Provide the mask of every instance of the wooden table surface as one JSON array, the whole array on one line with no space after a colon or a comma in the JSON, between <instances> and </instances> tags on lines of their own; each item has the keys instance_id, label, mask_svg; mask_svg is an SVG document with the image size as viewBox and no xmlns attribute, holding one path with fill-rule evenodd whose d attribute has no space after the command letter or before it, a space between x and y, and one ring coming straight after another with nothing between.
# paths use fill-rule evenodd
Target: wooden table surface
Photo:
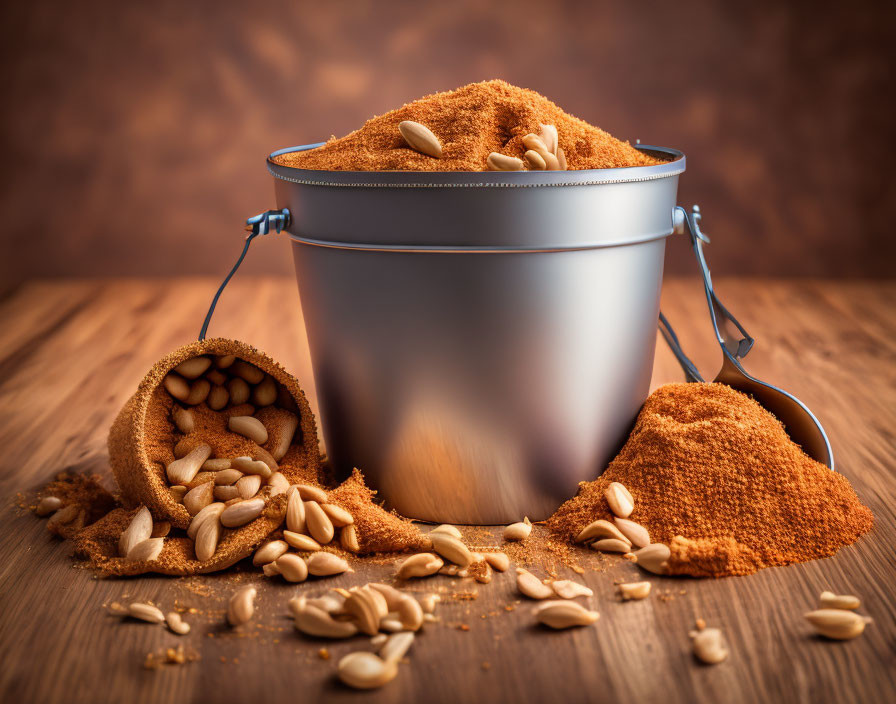
<instances>
[{"instance_id":1,"label":"wooden table surface","mask_svg":"<svg viewBox=\"0 0 896 704\"><path fill-rule=\"evenodd\" d=\"M519 602L510 573L499 575L488 585L439 577L413 584L415 590L444 592L440 623L427 625L393 683L375 692L361 693L344 689L333 677L339 656L369 646L366 638L334 643L305 639L286 618L286 600L298 589L311 593L392 576L390 564L362 564L356 573L297 587L263 579L250 569L205 578L97 580L89 571L74 568L69 545L49 536L44 522L18 506L13 495L34 490L63 468L107 472L106 434L113 417L155 359L196 335L215 283L207 279L37 281L6 291L0 301L0 488L6 498L0 535L0 700L7 702L244 702L263 697L265 701L500 702L800 702L893 701L896 694L896 635L894 481L896 447L896 283L866 282L719 280L721 296L759 341L746 364L754 374L792 391L813 409L828 430L841 471L876 515L874 531L832 558L737 578L702 580L654 577L654 593L645 602L619 603L613 581L637 575L636 567L613 557L581 577L595 592L592 603L602 616L594 627L551 633L532 626L531 602ZM297 293L293 280L236 278L222 300L210 333L244 339L271 353L313 391ZM662 306L702 370L713 372L720 361L710 336L702 290L695 280L666 281ZM811 636L802 617L824 589L862 596L864 612L875 620L860 639L839 644ZM129 598L198 608L191 634L181 638L160 627L107 616L102 604ZM690 656L688 634L698 616L723 630L731 647L730 659L717 667L699 666ZM236 633L221 625L225 598L238 584L259 583L258 617L250 627ZM180 644L202 656L198 661L149 671L142 666L147 653ZM660 345L655 366L653 386L682 378L673 357ZM477 592L474 601L450 596L456 592Z\"/></svg>"}]
</instances>

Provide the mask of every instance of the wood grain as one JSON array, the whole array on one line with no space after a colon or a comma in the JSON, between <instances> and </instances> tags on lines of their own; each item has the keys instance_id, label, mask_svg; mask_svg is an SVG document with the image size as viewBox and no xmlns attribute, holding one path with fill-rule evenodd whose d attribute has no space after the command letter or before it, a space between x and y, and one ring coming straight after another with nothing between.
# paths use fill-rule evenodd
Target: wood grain
<instances>
[{"instance_id":1,"label":"wood grain","mask_svg":"<svg viewBox=\"0 0 896 704\"><path fill-rule=\"evenodd\" d=\"M720 279L717 289L759 342L747 361L748 370L797 394L817 413L831 436L839 467L874 511L877 523L872 533L828 560L763 571L751 577L714 580L652 578L655 592L647 601L623 604L616 601L614 581L642 576L625 561L585 554L590 570L581 578L596 591L593 603L602 616L596 626L558 634L533 627L529 603L519 603L510 574L498 575L489 586L439 577L409 585L417 591L443 591L442 623L426 627L394 683L374 693L355 693L340 686L333 675L339 656L367 645L366 639L335 643L305 639L292 629L284 604L297 587L261 579L252 569L202 578L149 578L98 581L89 572L73 568L68 545L49 537L43 523L9 499L1 511L5 529L0 536L0 699L9 702L242 702L262 698L269 701L488 702L796 702L889 701L896 693L896 571L891 554L896 532L893 477L896 413L896 283ZM215 283L205 279L30 282L8 293L0 302L0 492L7 497L34 489L62 468L74 467L108 474L104 436L115 413L154 360L195 335ZM238 278L226 293L210 332L253 341L295 372L308 390L312 380L293 280ZM700 285L694 280L670 280L665 284L663 306L698 365L710 375L717 365ZM802 618L823 589L861 595L864 611L875 620L861 639L842 644L811 637ZM192 632L182 639L159 627L105 616L104 602L147 598L166 606L196 606ZM698 666L689 654L687 633L697 616L723 629L733 651L729 661L716 667ZM222 626L226 595L248 580L260 582L258 619L238 633ZM141 666L146 653L179 644L199 652L200 661L150 672ZM364 563L357 573L299 587L309 592L392 576L391 565ZM661 345L656 356L654 386L682 378L673 357ZM455 591L477 592L475 601L452 599ZM317 652L325 646L331 657L324 661Z\"/></svg>"}]
</instances>

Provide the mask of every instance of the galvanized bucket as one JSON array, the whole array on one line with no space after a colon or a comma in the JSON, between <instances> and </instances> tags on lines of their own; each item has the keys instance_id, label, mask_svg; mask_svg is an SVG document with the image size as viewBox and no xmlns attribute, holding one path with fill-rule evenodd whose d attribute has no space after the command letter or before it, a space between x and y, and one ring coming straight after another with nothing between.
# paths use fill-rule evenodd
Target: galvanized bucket
<instances>
[{"instance_id":1,"label":"galvanized bucket","mask_svg":"<svg viewBox=\"0 0 896 704\"><path fill-rule=\"evenodd\" d=\"M406 516L429 521L468 524L500 524L522 519L543 520L576 491L578 482L595 479L622 444L648 392L654 354L665 242L672 232L678 177L685 169L685 156L676 150L638 145L641 150L669 160L658 166L579 171L503 172L340 172L300 170L267 162L275 181L277 207L286 210L327 451L337 475L358 466L388 505Z\"/></svg>"}]
</instances>

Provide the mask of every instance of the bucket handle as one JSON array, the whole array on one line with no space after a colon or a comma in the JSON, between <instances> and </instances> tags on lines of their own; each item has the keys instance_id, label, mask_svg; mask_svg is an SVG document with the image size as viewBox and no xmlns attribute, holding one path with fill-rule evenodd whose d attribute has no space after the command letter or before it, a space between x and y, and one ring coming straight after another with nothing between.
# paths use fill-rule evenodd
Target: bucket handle
<instances>
[{"instance_id":1,"label":"bucket handle","mask_svg":"<svg viewBox=\"0 0 896 704\"><path fill-rule=\"evenodd\" d=\"M699 223L702 217L699 205L694 205L690 214L681 206L676 206L673 210L673 222L677 233L687 229L701 272L712 324L718 343L737 360L745 358L752 348L755 340L721 302L715 292L710 273L703 249L703 244L709 244L709 237L701 231ZM685 354L674 330L666 317L660 312L659 321L659 328L664 339L679 362L688 381L702 382L704 380L694 364Z\"/></svg>"},{"instance_id":2,"label":"bucket handle","mask_svg":"<svg viewBox=\"0 0 896 704\"><path fill-rule=\"evenodd\" d=\"M721 302L715 292L702 244L711 242L709 237L701 231L699 224L702 216L699 206L694 205L690 214L681 205L673 208L673 223L677 233L687 228L701 272L713 327L718 343L737 359L744 358L752 348L755 340ZM224 289L240 267L253 240L258 236L267 234L272 230L279 233L290 225L291 214L288 208L275 210L269 210L247 219L245 229L247 233L243 248L236 262L216 291L204 320L198 338L199 342L206 338L207 330L219 299ZM704 381L697 368L684 352L677 335L665 315L660 311L658 324L661 334L680 364L688 381L700 382ZM732 326L741 336L735 335Z\"/></svg>"},{"instance_id":3,"label":"bucket handle","mask_svg":"<svg viewBox=\"0 0 896 704\"><path fill-rule=\"evenodd\" d=\"M243 249L236 262L219 287L212 300L198 337L198 341L203 341L206 337L208 327L221 294L242 263L248 251L250 244L257 236L268 234L272 229L279 233L290 224L291 216L289 209L285 208L281 210L269 210L247 219L245 229L248 233L246 237Z\"/></svg>"}]
</instances>

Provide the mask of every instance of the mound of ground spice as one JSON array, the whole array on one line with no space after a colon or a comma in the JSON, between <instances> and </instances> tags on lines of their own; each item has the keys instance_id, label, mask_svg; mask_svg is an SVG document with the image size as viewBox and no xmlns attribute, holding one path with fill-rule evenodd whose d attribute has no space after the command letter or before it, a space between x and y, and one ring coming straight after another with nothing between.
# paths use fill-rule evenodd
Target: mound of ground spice
<instances>
[{"instance_id":1,"label":"mound of ground spice","mask_svg":"<svg viewBox=\"0 0 896 704\"><path fill-rule=\"evenodd\" d=\"M782 425L753 399L722 384L671 384L658 389L647 399L627 443L602 476L593 482L581 483L578 495L560 507L547 523L558 535L571 542L585 525L599 518L612 519L603 494L609 482L621 482L635 498L635 509L630 518L648 528L653 542L667 543L671 549L669 571L673 574L716 577L751 574L762 568L830 557L840 548L853 543L873 526L873 514L858 498L846 478L808 457L787 435Z\"/></svg>"},{"instance_id":2,"label":"mound of ground spice","mask_svg":"<svg viewBox=\"0 0 896 704\"><path fill-rule=\"evenodd\" d=\"M355 469L352 475L330 493L330 501L339 505L351 513L354 519L361 554L380 552L401 552L413 550L425 550L431 548L431 543L412 522L393 512L388 512L374 501L376 492L367 487L359 470Z\"/></svg>"},{"instance_id":3,"label":"mound of ground spice","mask_svg":"<svg viewBox=\"0 0 896 704\"><path fill-rule=\"evenodd\" d=\"M653 165L660 162L600 129L572 116L535 91L518 88L499 79L470 84L452 91L433 94L371 119L361 128L342 138L332 138L323 146L313 150L283 154L274 158L275 163L291 167L315 170L378 171L399 170L426 171L485 171L487 157L492 151L521 159L526 151L521 138L530 133L539 134L542 125L553 125L558 129L559 145L565 152L568 169L597 169ZM398 124L406 119L429 127L441 143L443 152L439 159L427 156L409 147L399 132Z\"/></svg>"}]
</instances>

